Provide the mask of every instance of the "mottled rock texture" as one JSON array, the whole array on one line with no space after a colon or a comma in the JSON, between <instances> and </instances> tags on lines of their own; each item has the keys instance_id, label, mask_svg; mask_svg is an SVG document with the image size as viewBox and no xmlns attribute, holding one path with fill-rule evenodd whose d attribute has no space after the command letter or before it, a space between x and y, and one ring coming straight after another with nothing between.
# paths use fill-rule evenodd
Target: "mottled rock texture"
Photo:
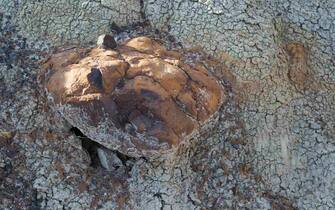
<instances>
[{"instance_id":1,"label":"mottled rock texture","mask_svg":"<svg viewBox=\"0 0 335 210\"><path fill-rule=\"evenodd\" d=\"M176 147L198 134L204 124L208 130L209 120L214 120L213 116L219 109L224 100L224 91L218 80L208 71L211 60L197 60L193 63L189 56L193 53L185 51L167 51L158 41L145 37L137 37L119 44L114 50L101 46L91 49L74 48L66 49L51 56L45 63L41 72L41 78L52 99L54 107L74 126L80 129L84 134L108 148L119 151L127 155L139 157L168 152L172 147ZM99 43L104 36L99 38ZM106 36L112 40L112 36Z\"/></svg>"},{"instance_id":2,"label":"mottled rock texture","mask_svg":"<svg viewBox=\"0 0 335 210\"><path fill-rule=\"evenodd\" d=\"M253 172L261 177L270 190L293 200L300 209L333 209L335 197L332 192L335 188L334 178L335 168L334 156L335 96L335 65L334 61L335 53L334 33L335 29L335 1L306 1L302 0L294 1L286 0L264 1L249 0L241 1L221 0L197 1L178 0L170 1L145 1L145 11L146 17L153 25L174 35L178 40L187 45L198 45L227 64L237 78L244 103L240 103L242 118L244 122L247 141L253 152L248 158Z\"/></svg>"},{"instance_id":3,"label":"mottled rock texture","mask_svg":"<svg viewBox=\"0 0 335 210\"><path fill-rule=\"evenodd\" d=\"M335 209L335 189L335 118L335 63L334 20L335 8L334 1L276 0L272 1L258 0L159 0L125 1L0 0L1 22L0 41L0 140L0 208L27 209L259 209ZM81 144L84 140L69 131L71 127L63 118L48 108L47 97L37 83L38 61L45 59L45 55L54 53L52 47L59 45L69 46L80 43L80 47L96 42L98 34L113 32L118 41L140 35L145 35L163 39L167 48L196 47L191 59L205 60L207 56L202 50L217 58L227 68L209 68L223 85L226 92L227 102L219 111L219 123L208 132L194 139L191 144L180 148L174 156L151 159L123 157L113 150L124 166L107 171L95 164L93 155Z\"/></svg>"},{"instance_id":4,"label":"mottled rock texture","mask_svg":"<svg viewBox=\"0 0 335 210\"><path fill-rule=\"evenodd\" d=\"M124 26L143 21L141 11L141 5L140 1L134 0L129 0L125 1L119 0L58 0L0 0L0 8L12 17L12 21L16 23L20 29L20 33L29 39L34 40L42 38L47 40L53 44L78 43L95 41L98 35L110 31L115 25Z\"/></svg>"}]
</instances>

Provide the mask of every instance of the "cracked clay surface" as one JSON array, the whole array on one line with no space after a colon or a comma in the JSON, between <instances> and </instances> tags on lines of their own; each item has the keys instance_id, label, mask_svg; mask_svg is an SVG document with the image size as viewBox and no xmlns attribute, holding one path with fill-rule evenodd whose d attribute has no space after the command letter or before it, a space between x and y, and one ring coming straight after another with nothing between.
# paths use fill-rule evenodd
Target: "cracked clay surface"
<instances>
[{"instance_id":1,"label":"cracked clay surface","mask_svg":"<svg viewBox=\"0 0 335 210\"><path fill-rule=\"evenodd\" d=\"M63 0L0 0L0 209L198 209L335 209L335 88L335 1L276 0L272 1L254 0L132 0L128 1L112 0L67 1ZM189 53L182 53L185 65L199 63L218 80L224 91L225 101L217 112L216 122L168 155L127 157L117 153L117 146L105 153L99 144L100 158L105 157L105 162L96 165L91 149L84 146L85 139L95 140L94 135L81 136L73 132L75 125L50 106L51 98L47 95L38 75L45 60L63 49L84 49L78 54L68 55L68 59L85 59L87 55L86 49L93 49L98 35L112 33L118 43L126 42L135 37L145 36L157 41L168 51L184 51L187 47ZM98 89L112 88L114 83L99 82L101 71L91 67L84 78ZM116 159L108 170L103 167L109 159ZM172 59L173 55L159 56L159 60ZM54 63L54 69L63 62Z\"/></svg>"}]
</instances>

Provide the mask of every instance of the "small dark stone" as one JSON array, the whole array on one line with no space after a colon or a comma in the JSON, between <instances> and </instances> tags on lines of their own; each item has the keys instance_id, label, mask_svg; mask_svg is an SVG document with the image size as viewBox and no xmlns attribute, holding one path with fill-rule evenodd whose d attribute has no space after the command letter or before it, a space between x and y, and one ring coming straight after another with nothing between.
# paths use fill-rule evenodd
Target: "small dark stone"
<instances>
[{"instance_id":1,"label":"small dark stone","mask_svg":"<svg viewBox=\"0 0 335 210\"><path fill-rule=\"evenodd\" d=\"M105 35L107 34L103 35L102 35L98 37L98 39L97 43L98 47L101 47L105 49L114 49L118 46L117 45L116 41L115 41L113 36L109 35Z\"/></svg>"},{"instance_id":2,"label":"small dark stone","mask_svg":"<svg viewBox=\"0 0 335 210\"><path fill-rule=\"evenodd\" d=\"M87 77L88 81L93 85L99 89L103 89L102 75L99 69L97 68L92 68L91 71L92 72L87 75Z\"/></svg>"}]
</instances>

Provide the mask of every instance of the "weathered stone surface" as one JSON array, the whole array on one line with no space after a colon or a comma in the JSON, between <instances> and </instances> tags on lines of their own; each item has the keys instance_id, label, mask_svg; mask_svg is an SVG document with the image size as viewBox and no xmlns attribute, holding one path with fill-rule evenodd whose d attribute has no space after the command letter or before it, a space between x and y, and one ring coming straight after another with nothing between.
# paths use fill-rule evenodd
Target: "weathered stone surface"
<instances>
[{"instance_id":1,"label":"weathered stone surface","mask_svg":"<svg viewBox=\"0 0 335 210\"><path fill-rule=\"evenodd\" d=\"M215 77L201 64L193 65L184 63L181 52L167 50L156 41L146 37L139 37L127 41L119 45L116 49L104 48L96 48L89 50L74 48L53 55L45 64L42 73L49 71L49 75L44 82L48 91L51 95L57 108L73 126L80 128L84 134L111 149L115 149L132 156L146 156L154 152L163 152L193 137L201 128L219 109L225 98L223 88ZM99 127L107 127L106 132L100 133Z\"/></svg>"},{"instance_id":2,"label":"weathered stone surface","mask_svg":"<svg viewBox=\"0 0 335 210\"><path fill-rule=\"evenodd\" d=\"M299 209L334 209L335 194L329 192L335 189L334 144L335 135L332 128L335 124L334 113L335 97L335 65L334 61L335 51L334 37L335 27L335 1L276 0L272 1L237 0L212 0L208 1L198 0L176 0L172 1L156 0L149 0L145 2L145 15L154 26L170 33L185 45L199 46L228 65L241 87L237 92L241 94L243 100L238 104L242 108L240 112L245 126L245 141L253 148L251 153L245 157L250 163L252 169L273 192L291 199ZM220 190L212 190L205 191L213 198L227 200L227 195L219 196ZM225 204L227 209L237 207L229 204ZM200 183L199 188L204 187Z\"/></svg>"},{"instance_id":3,"label":"weathered stone surface","mask_svg":"<svg viewBox=\"0 0 335 210\"><path fill-rule=\"evenodd\" d=\"M0 196L0 209L318 209L334 209L335 173L335 121L334 107L335 101L334 28L335 8L334 1L279 0L269 1L241 0L170 0L116 1L112 0L86 1L48 0L39 1L27 0L0 0ZM110 171L91 165L90 156L81 145L82 141L69 131L70 125L47 106L46 96L39 92L42 88L37 86L37 62L56 44L64 45L95 43L97 35L112 32L117 41L145 34L162 39L168 48L197 47L216 57L229 68L207 68L219 78L229 98L220 111L218 124L204 135L200 135L172 156L158 159L136 158L131 161L128 171L116 170ZM188 57L193 64L196 59L207 66L206 56L195 50ZM93 73L90 80L94 83L100 74ZM133 24L145 20L146 24ZM135 57L141 53L134 54L128 55Z\"/></svg>"}]
</instances>

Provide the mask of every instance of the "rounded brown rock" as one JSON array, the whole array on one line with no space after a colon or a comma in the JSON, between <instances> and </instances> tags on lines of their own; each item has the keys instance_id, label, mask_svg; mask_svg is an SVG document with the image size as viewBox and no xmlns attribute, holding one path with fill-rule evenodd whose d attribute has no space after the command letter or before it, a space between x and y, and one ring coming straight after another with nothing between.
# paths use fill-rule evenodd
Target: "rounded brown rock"
<instances>
[{"instance_id":1,"label":"rounded brown rock","mask_svg":"<svg viewBox=\"0 0 335 210\"><path fill-rule=\"evenodd\" d=\"M173 148L177 148L179 144L190 139L199 132L201 128L210 121L225 100L224 90L217 79L203 66L198 63L191 64L183 61L183 53L176 51L168 51L158 42L147 37L139 37L121 43L114 49L100 48L86 49L85 53L75 48L55 54L42 66L50 69L51 75L45 78L44 83L48 92L53 99L52 107L58 111L74 126L81 130L86 136L108 148L117 150L128 155L137 157L165 153ZM70 54L75 58L72 63L65 57Z\"/></svg>"}]
</instances>

